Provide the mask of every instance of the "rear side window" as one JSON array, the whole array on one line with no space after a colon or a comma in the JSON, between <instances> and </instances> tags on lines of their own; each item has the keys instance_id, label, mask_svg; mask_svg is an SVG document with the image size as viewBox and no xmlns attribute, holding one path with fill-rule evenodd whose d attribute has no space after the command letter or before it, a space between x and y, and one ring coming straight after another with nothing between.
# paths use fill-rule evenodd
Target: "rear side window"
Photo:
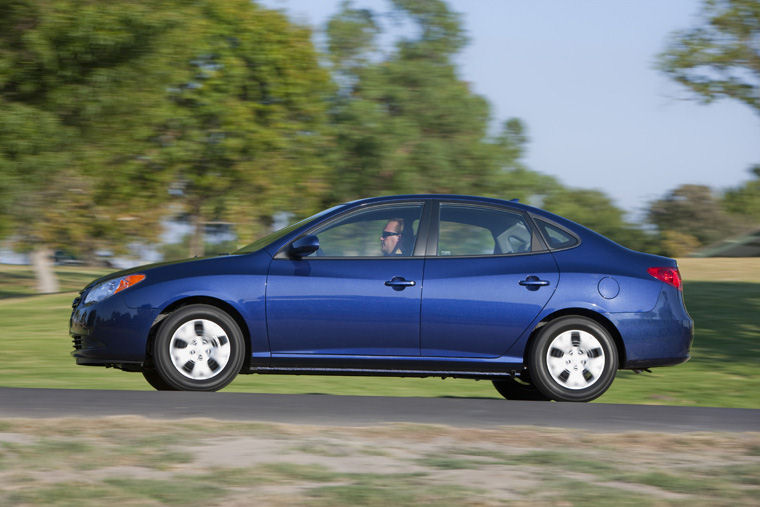
<instances>
[{"instance_id":1,"label":"rear side window","mask_svg":"<svg viewBox=\"0 0 760 507\"><path fill-rule=\"evenodd\" d=\"M443 203L440 208L438 247L437 256L474 256L515 254L532 252L532 235L522 214L515 212L488 207Z\"/></svg>"},{"instance_id":2,"label":"rear side window","mask_svg":"<svg viewBox=\"0 0 760 507\"><path fill-rule=\"evenodd\" d=\"M569 248L578 244L579 240L568 232L558 227L536 218L535 220L543 236L551 249L562 249Z\"/></svg>"}]
</instances>

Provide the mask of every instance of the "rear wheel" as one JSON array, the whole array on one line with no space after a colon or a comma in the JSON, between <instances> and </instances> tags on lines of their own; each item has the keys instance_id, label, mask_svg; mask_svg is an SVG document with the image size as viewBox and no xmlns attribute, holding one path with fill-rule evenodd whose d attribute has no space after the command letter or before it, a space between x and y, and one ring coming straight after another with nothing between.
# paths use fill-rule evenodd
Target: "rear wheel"
<instances>
[{"instance_id":1,"label":"rear wheel","mask_svg":"<svg viewBox=\"0 0 760 507\"><path fill-rule=\"evenodd\" d=\"M234 319L224 311L212 306L199 304L186 306L177 310L165 319L157 333L152 352L158 386L152 382L153 375L148 369L142 373L151 385L162 391L164 386L170 390L215 391L223 388L233 380L241 369L244 359L245 348L242 333Z\"/></svg>"},{"instance_id":2,"label":"rear wheel","mask_svg":"<svg viewBox=\"0 0 760 507\"><path fill-rule=\"evenodd\" d=\"M608 331L596 321L583 317L563 317L551 322L544 327L533 344L528 362L532 380L537 389L549 398L559 401L590 401L602 395L609 387L614 379L618 363L618 355L616 346Z\"/></svg>"},{"instance_id":3,"label":"rear wheel","mask_svg":"<svg viewBox=\"0 0 760 507\"><path fill-rule=\"evenodd\" d=\"M520 400L545 401L549 399L542 393L531 383L520 377L508 377L508 378L492 381L495 388L503 397L509 400Z\"/></svg>"},{"instance_id":4,"label":"rear wheel","mask_svg":"<svg viewBox=\"0 0 760 507\"><path fill-rule=\"evenodd\" d=\"M141 372L145 379L151 386L157 390L163 391L170 390L177 390L165 382L161 376L157 373L155 369L151 368L144 368Z\"/></svg>"}]
</instances>

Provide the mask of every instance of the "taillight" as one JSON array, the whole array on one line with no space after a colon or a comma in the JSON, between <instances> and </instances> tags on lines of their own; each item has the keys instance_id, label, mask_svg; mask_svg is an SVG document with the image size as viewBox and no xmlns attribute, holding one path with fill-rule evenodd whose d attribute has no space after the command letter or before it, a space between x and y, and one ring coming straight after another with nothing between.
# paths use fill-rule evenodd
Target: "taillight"
<instances>
[{"instance_id":1,"label":"taillight","mask_svg":"<svg viewBox=\"0 0 760 507\"><path fill-rule=\"evenodd\" d=\"M647 271L650 275L659 280L675 287L680 290L682 290L682 281L680 273L677 268L669 267L650 267Z\"/></svg>"}]
</instances>

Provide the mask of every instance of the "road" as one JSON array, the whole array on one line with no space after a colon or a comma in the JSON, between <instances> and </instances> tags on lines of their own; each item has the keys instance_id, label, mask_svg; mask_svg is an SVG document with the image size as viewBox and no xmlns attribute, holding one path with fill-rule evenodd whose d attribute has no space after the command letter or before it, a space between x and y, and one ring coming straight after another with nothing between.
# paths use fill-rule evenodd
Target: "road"
<instances>
[{"instance_id":1,"label":"road","mask_svg":"<svg viewBox=\"0 0 760 507\"><path fill-rule=\"evenodd\" d=\"M163 419L202 417L224 420L251 421L340 426L365 426L396 422L434 424L464 427L529 426L593 430L607 432L630 431L650 431L670 433L701 431L725 431L729 432L760 431L760 410L746 409L609 404L598 403L586 404L510 401L494 399L370 397L359 396L259 394L245 393L216 393L0 388L0 417L97 417L121 415L134 415Z\"/></svg>"}]
</instances>

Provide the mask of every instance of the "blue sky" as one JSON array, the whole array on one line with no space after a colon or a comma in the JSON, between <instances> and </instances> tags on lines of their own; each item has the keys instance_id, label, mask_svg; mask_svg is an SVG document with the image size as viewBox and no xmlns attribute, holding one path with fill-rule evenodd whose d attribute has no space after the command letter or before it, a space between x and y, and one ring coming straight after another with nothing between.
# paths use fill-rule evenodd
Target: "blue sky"
<instances>
[{"instance_id":1,"label":"blue sky","mask_svg":"<svg viewBox=\"0 0 760 507\"><path fill-rule=\"evenodd\" d=\"M718 190L736 186L749 179L748 167L760 161L760 118L749 107L726 99L707 106L688 99L691 95L654 68L655 55L663 49L672 30L688 28L697 22L701 2L696 0L576 1L520 0L448 0L452 9L461 14L471 42L457 58L461 77L491 103L494 123L516 116L527 124L530 140L525 161L528 168L557 177L567 186L601 189L633 217L639 217L648 203L683 183L707 184ZM328 18L338 10L340 0L266 0L258 3L285 11L293 20L322 30ZM390 4L382 0L355 0L354 5L388 13Z\"/></svg>"}]
</instances>

